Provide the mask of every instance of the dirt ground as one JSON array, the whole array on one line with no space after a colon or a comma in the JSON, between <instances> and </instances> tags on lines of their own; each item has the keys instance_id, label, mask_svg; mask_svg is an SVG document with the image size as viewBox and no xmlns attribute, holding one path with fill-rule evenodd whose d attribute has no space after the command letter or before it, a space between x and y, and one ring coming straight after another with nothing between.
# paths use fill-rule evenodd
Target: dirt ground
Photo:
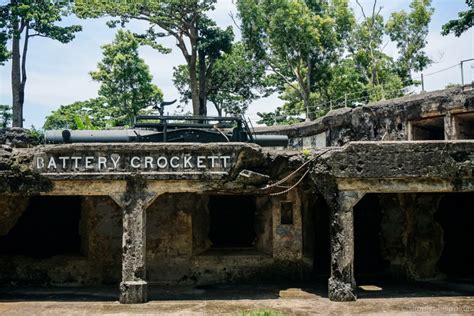
<instances>
[{"instance_id":1,"label":"dirt ground","mask_svg":"<svg viewBox=\"0 0 474 316\"><path fill-rule=\"evenodd\" d=\"M237 285L231 284L202 287L166 287L150 286L149 302L145 304L123 305L117 302L118 293L112 288L34 288L4 287L0 289L0 315L224 315L238 315L243 313L269 311L292 315L333 314L337 315L344 314L428 315L447 314L474 315L474 282L456 282L438 281L427 283L393 284L389 283L377 284L360 284L357 302L338 303L329 301L324 287L309 286L304 284L270 285L266 284L250 285Z\"/></svg>"}]
</instances>

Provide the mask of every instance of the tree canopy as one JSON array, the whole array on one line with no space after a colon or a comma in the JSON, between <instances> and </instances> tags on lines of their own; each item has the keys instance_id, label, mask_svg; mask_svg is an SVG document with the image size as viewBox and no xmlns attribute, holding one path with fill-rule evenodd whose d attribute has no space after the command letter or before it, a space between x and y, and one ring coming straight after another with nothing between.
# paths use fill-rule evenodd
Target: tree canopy
<instances>
[{"instance_id":1,"label":"tree canopy","mask_svg":"<svg viewBox=\"0 0 474 316\"><path fill-rule=\"evenodd\" d=\"M254 58L260 62L264 62L277 78L284 79L279 81L280 98L287 102L271 116L259 113L263 122L290 122L301 113L305 113L306 118L314 118L325 114L334 107L351 106L402 95L405 87L416 83L412 78L412 72L424 70L432 61L424 51L429 24L433 11L430 0L412 0L409 11L394 12L386 22L375 0L369 12L356 0L356 4L361 12L362 17L356 21L354 13L349 7L347 0L316 1L262 0L239 0L238 6L242 21L243 36L246 44L254 53ZM398 47L398 58L395 59L384 52L387 37ZM279 119L267 119L276 115ZM311 39L312 32L317 35Z\"/></svg>"},{"instance_id":2,"label":"tree canopy","mask_svg":"<svg viewBox=\"0 0 474 316\"><path fill-rule=\"evenodd\" d=\"M442 35L447 35L450 33L454 33L458 38L463 33L469 29L474 25L474 0L466 0L466 4L467 4L469 8L468 10L459 12L458 15L459 19L451 20L442 27Z\"/></svg>"},{"instance_id":3,"label":"tree canopy","mask_svg":"<svg viewBox=\"0 0 474 316\"><path fill-rule=\"evenodd\" d=\"M266 94L265 70L263 65L254 63L242 43L235 43L231 51L216 59L211 70L207 76L206 94L208 98L214 105L220 117L224 113L236 115L244 113L252 101ZM188 70L185 64L175 67L173 78L174 83L181 95L181 102L188 103L191 98Z\"/></svg>"},{"instance_id":4,"label":"tree canopy","mask_svg":"<svg viewBox=\"0 0 474 316\"><path fill-rule=\"evenodd\" d=\"M12 97L13 119L13 126L23 126L23 109L25 97L25 87L27 79L26 70L26 60L28 49L29 39L36 37L41 37L48 38L59 41L63 43L67 43L74 39L75 33L81 31L81 26L77 25L67 26L58 26L56 23L62 20L63 16L69 13L69 6L70 2L65 0L51 1L15 0L11 0L8 4L0 6L0 65L8 58L12 58ZM11 53L7 50L6 45L8 40L12 40ZM20 54L20 40L23 39L23 44L22 51Z\"/></svg>"},{"instance_id":5,"label":"tree canopy","mask_svg":"<svg viewBox=\"0 0 474 316\"><path fill-rule=\"evenodd\" d=\"M144 34L138 36L149 44L163 52L166 50L157 42L161 37L173 36L177 42L177 46L183 54L188 70L190 89L194 115L206 115L207 111L206 79L213 62L223 53L229 51L233 37L233 33L230 27L224 30L217 27L213 21L207 17L206 13L214 8L215 0L148 0L126 1L103 1L99 2L92 0L75 0L75 11L78 16L84 18L95 18L103 16L110 16L118 19L110 22L108 26L114 26L118 24L124 25L131 20L139 20L148 22L148 28Z\"/></svg>"},{"instance_id":6,"label":"tree canopy","mask_svg":"<svg viewBox=\"0 0 474 316\"><path fill-rule=\"evenodd\" d=\"M130 31L118 30L115 39L112 44L107 44L102 47L104 56L101 62L99 62L97 70L90 73L92 78L101 83L98 93L106 102L105 106L116 109L114 119L118 123L133 124L134 118L139 111L147 107L157 105L162 101L163 93L157 86L152 83L152 76L146 63L139 56L138 50L140 42Z\"/></svg>"}]
</instances>

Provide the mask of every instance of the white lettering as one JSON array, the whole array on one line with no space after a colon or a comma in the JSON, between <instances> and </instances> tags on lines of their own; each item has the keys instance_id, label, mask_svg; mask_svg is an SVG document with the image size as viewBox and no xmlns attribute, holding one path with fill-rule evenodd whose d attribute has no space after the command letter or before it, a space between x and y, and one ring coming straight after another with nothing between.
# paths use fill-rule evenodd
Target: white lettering
<instances>
[{"instance_id":1,"label":"white lettering","mask_svg":"<svg viewBox=\"0 0 474 316\"><path fill-rule=\"evenodd\" d=\"M94 157L90 156L86 157L85 158L85 168L87 169L91 169L93 168L92 163L94 159Z\"/></svg>"},{"instance_id":2,"label":"white lettering","mask_svg":"<svg viewBox=\"0 0 474 316\"><path fill-rule=\"evenodd\" d=\"M112 160L114 166L113 169L117 169L118 163L120 159L120 156L116 156L116 158L115 160L113 156L111 156L111 160Z\"/></svg>"},{"instance_id":3,"label":"white lettering","mask_svg":"<svg viewBox=\"0 0 474 316\"><path fill-rule=\"evenodd\" d=\"M133 168L140 168L140 158L136 156L135 156L131 159L130 163ZM137 163L139 164L135 164L135 161L139 162Z\"/></svg>"},{"instance_id":4,"label":"white lettering","mask_svg":"<svg viewBox=\"0 0 474 316\"><path fill-rule=\"evenodd\" d=\"M78 169L78 161L82 159L82 157L71 157L71 160L75 161L74 162L74 168L77 169Z\"/></svg>"},{"instance_id":5,"label":"white lettering","mask_svg":"<svg viewBox=\"0 0 474 316\"><path fill-rule=\"evenodd\" d=\"M50 157L48 165L48 169L52 169L50 168L54 167L54 169L57 169L56 163L53 157Z\"/></svg>"},{"instance_id":6,"label":"white lettering","mask_svg":"<svg viewBox=\"0 0 474 316\"><path fill-rule=\"evenodd\" d=\"M223 161L223 167L226 168L227 166L227 161L230 160L230 156L222 156L221 158Z\"/></svg>"},{"instance_id":7,"label":"white lettering","mask_svg":"<svg viewBox=\"0 0 474 316\"><path fill-rule=\"evenodd\" d=\"M214 168L215 166L215 160L219 158L218 156L210 156L209 159L211 159L211 168Z\"/></svg>"},{"instance_id":8,"label":"white lettering","mask_svg":"<svg viewBox=\"0 0 474 316\"><path fill-rule=\"evenodd\" d=\"M188 156L184 158L184 168L193 168L193 167L190 161L191 161L192 157L190 156Z\"/></svg>"},{"instance_id":9,"label":"white lettering","mask_svg":"<svg viewBox=\"0 0 474 316\"><path fill-rule=\"evenodd\" d=\"M170 160L170 164L172 168L179 168L179 163L174 164L173 162L176 160L179 160L179 157L173 156Z\"/></svg>"},{"instance_id":10,"label":"white lettering","mask_svg":"<svg viewBox=\"0 0 474 316\"><path fill-rule=\"evenodd\" d=\"M60 160L62 164L62 168L65 169L66 169L66 161L69 160L69 157L59 157L59 161Z\"/></svg>"},{"instance_id":11,"label":"white lettering","mask_svg":"<svg viewBox=\"0 0 474 316\"><path fill-rule=\"evenodd\" d=\"M40 157L37 157L36 161L36 165L38 169L40 169L44 168L44 158Z\"/></svg>"},{"instance_id":12,"label":"white lettering","mask_svg":"<svg viewBox=\"0 0 474 316\"><path fill-rule=\"evenodd\" d=\"M107 161L106 157L99 156L98 159L98 169L100 170L103 169L101 168L106 169L107 165Z\"/></svg>"},{"instance_id":13,"label":"white lettering","mask_svg":"<svg viewBox=\"0 0 474 316\"><path fill-rule=\"evenodd\" d=\"M153 168L153 157L147 156L145 158L145 168Z\"/></svg>"},{"instance_id":14,"label":"white lettering","mask_svg":"<svg viewBox=\"0 0 474 316\"><path fill-rule=\"evenodd\" d=\"M160 168L166 168L168 164L168 161L166 157L159 157L157 160L157 166ZM160 161L164 161L162 162L160 164Z\"/></svg>"},{"instance_id":15,"label":"white lettering","mask_svg":"<svg viewBox=\"0 0 474 316\"><path fill-rule=\"evenodd\" d=\"M203 156L198 156L197 159L197 168L206 168L206 166L207 165L203 164L203 160L207 157Z\"/></svg>"}]
</instances>

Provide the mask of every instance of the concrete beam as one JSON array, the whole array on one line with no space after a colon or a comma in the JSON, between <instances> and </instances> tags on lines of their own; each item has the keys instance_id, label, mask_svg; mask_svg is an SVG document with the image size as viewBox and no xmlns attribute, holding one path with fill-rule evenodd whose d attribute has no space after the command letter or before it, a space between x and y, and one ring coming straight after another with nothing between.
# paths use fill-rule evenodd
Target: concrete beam
<instances>
[{"instance_id":1,"label":"concrete beam","mask_svg":"<svg viewBox=\"0 0 474 316\"><path fill-rule=\"evenodd\" d=\"M474 192L474 178L445 179L405 177L406 178L336 178L337 185L339 190L344 191L368 192L377 193L420 193L424 192L433 193L456 192Z\"/></svg>"}]
</instances>

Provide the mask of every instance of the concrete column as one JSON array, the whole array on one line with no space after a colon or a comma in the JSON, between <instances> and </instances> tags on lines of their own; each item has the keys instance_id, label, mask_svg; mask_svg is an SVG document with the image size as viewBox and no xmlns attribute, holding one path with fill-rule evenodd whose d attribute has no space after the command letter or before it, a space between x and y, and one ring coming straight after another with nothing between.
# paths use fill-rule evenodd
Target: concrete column
<instances>
[{"instance_id":1,"label":"concrete column","mask_svg":"<svg viewBox=\"0 0 474 316\"><path fill-rule=\"evenodd\" d=\"M328 295L330 300L335 301L355 301L357 297L356 294L356 285L354 275L354 243L353 220L353 208L359 200L363 197L364 193L356 192L348 192L340 191L331 208L330 223L331 247L331 275L328 282Z\"/></svg>"},{"instance_id":2,"label":"concrete column","mask_svg":"<svg viewBox=\"0 0 474 316\"><path fill-rule=\"evenodd\" d=\"M123 213L122 259L122 281L120 284L120 303L124 304L145 303L147 299L146 262L146 210L151 203L157 198L159 194L146 192L146 181L138 176L135 176L127 180L127 190L123 195L111 197L121 206Z\"/></svg>"}]
</instances>

